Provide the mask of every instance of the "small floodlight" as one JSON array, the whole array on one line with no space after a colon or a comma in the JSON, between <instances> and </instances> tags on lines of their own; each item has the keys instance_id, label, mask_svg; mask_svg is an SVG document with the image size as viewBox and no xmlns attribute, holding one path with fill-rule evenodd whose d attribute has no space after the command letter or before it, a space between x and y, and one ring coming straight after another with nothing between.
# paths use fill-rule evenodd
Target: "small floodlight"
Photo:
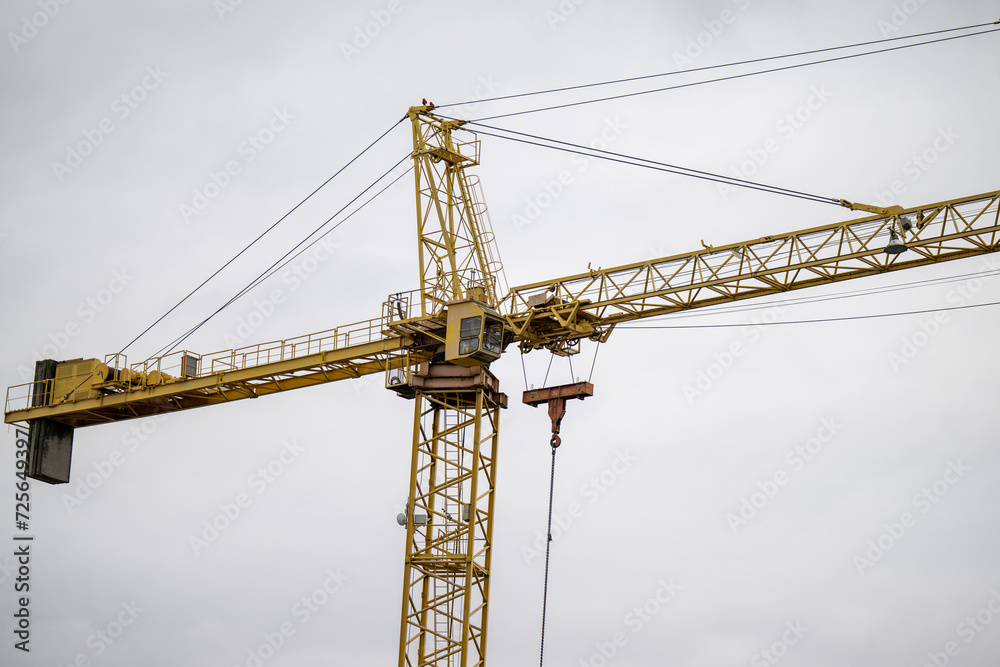
<instances>
[{"instance_id":1,"label":"small floodlight","mask_svg":"<svg viewBox=\"0 0 1000 667\"><path fill-rule=\"evenodd\" d=\"M899 237L894 230L890 230L890 239L888 244L883 251L887 254L897 255L909 249L908 248Z\"/></svg>"}]
</instances>

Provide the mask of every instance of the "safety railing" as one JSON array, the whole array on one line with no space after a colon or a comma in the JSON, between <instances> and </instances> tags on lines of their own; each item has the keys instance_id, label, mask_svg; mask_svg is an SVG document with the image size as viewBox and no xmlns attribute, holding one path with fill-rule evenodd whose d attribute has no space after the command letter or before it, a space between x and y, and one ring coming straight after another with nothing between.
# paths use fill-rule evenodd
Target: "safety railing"
<instances>
[{"instance_id":1,"label":"safety railing","mask_svg":"<svg viewBox=\"0 0 1000 667\"><path fill-rule=\"evenodd\" d=\"M253 345L201 355L197 373L186 377L197 377L246 369L273 363L292 360L319 353L352 347L385 339L384 318L377 318L292 338ZM189 357L193 354L185 351L151 359L132 366L133 370L144 372L160 371L169 374L178 370L185 356Z\"/></svg>"},{"instance_id":2,"label":"safety railing","mask_svg":"<svg viewBox=\"0 0 1000 667\"><path fill-rule=\"evenodd\" d=\"M107 378L100 388L106 392L129 391L186 379L227 373L305 357L319 353L344 349L380 341L395 336L386 326L386 317L380 317L301 336L199 355L187 350L178 351L129 365L124 354L114 354L106 356ZM50 403L53 392L53 380L41 380L8 387L6 395L5 413ZM86 378L92 377L93 373L87 373Z\"/></svg>"}]
</instances>

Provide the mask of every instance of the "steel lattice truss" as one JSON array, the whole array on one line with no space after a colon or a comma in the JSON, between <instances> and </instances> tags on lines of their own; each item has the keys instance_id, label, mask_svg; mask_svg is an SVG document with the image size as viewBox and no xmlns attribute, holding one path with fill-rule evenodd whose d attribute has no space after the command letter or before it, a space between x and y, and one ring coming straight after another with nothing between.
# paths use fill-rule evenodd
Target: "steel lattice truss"
<instances>
[{"instance_id":1,"label":"steel lattice truss","mask_svg":"<svg viewBox=\"0 0 1000 667\"><path fill-rule=\"evenodd\" d=\"M481 665L485 664L499 411L507 401L485 366L461 375L443 359L451 325L447 320L448 302L478 301L495 308L506 320L502 346L516 344L524 351L546 348L558 354L574 354L581 339L605 340L619 323L1000 251L999 191L907 209L859 208L880 213L864 218L525 285L507 292L489 221L475 178L464 171L479 161L479 143L474 134L464 143L452 138L462 122L438 119L426 105L411 108L420 280L420 291L390 295L379 318L302 337L203 355L181 352L129 365L122 355L71 362L42 361L36 369L36 381L8 389L5 422L80 427L226 402L385 371L387 387L415 401L412 460L407 513L406 554L400 634L399 667ZM893 233L908 247L901 255L885 252ZM71 446L72 431L56 435Z\"/></svg>"},{"instance_id":2,"label":"steel lattice truss","mask_svg":"<svg viewBox=\"0 0 1000 667\"><path fill-rule=\"evenodd\" d=\"M463 141L453 135L462 123L437 119L424 112L411 109L410 115L413 123L414 151L413 155L418 209L418 248L421 271L422 315L428 316L440 313L447 302L460 299L473 285L483 289L485 302L492 306L500 300L506 287L491 225L480 190L478 177L466 175L465 168L479 164L480 140L471 132L462 133L469 140Z\"/></svg>"},{"instance_id":3,"label":"steel lattice truss","mask_svg":"<svg viewBox=\"0 0 1000 667\"><path fill-rule=\"evenodd\" d=\"M905 210L899 215L871 217L668 257L513 288L502 306L522 349L546 347L563 353L573 341L586 337L602 340L616 323L762 296L1000 250L997 203L1000 191L982 195ZM910 251L896 256L884 251L892 229L904 240Z\"/></svg>"},{"instance_id":4,"label":"steel lattice truss","mask_svg":"<svg viewBox=\"0 0 1000 667\"><path fill-rule=\"evenodd\" d=\"M489 592L495 474L500 405L494 392L481 387L468 391L418 392L416 396L413 451L409 500L406 515L407 533L400 654L400 666L484 665Z\"/></svg>"}]
</instances>

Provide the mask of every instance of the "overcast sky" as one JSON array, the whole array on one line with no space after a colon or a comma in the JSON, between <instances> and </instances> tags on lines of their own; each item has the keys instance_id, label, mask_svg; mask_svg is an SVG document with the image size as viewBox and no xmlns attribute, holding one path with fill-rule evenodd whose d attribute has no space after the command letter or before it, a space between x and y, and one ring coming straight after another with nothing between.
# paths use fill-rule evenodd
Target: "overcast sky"
<instances>
[{"instance_id":1,"label":"overcast sky","mask_svg":"<svg viewBox=\"0 0 1000 667\"><path fill-rule=\"evenodd\" d=\"M1000 468L995 307L831 323L758 327L757 323L926 310L1000 301L1000 258L986 256L841 284L670 324L747 324L739 328L617 330L602 350L552 362L549 385L592 375L595 397L568 407L558 459L545 658L549 665L855 665L994 665L1000 655ZM208 0L160 3L15 1L3 3L0 246L4 299L2 376L5 387L27 381L36 358L100 358L119 349L426 97L467 119L699 80L703 73L489 104L485 98L707 66L995 21L1000 2L969 0L617 2L468 3L422 0L341 3ZM3 665L250 666L263 645L267 666L396 664L404 534L394 520L406 498L413 408L370 377L246 402L76 431L71 484L31 484L31 653L13 650L14 429L5 429L3 503L11 520L2 557ZM498 126L836 198L910 207L997 190L1000 35L995 33L869 57L492 121ZM604 267L850 219L846 209L591 160L484 136L479 169L508 282L517 285ZM184 342L197 353L300 335L378 316L386 294L418 287L412 186L407 177L314 248ZM512 350L492 367L510 398L501 432L488 664L514 667L538 659L549 456L547 417L519 402L525 384L542 385L550 357ZM210 313L412 149L404 123L193 299L126 351L131 363L151 355ZM250 499L228 528L201 548L191 545L241 494ZM270 657L265 644L283 625L294 630ZM874 294L818 300L873 288Z\"/></svg>"}]
</instances>

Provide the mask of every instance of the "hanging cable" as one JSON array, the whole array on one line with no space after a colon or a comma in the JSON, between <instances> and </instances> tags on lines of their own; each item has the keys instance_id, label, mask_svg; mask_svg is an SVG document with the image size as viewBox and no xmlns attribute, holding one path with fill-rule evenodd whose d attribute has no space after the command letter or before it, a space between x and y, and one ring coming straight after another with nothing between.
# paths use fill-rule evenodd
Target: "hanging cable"
<instances>
[{"instance_id":1,"label":"hanging cable","mask_svg":"<svg viewBox=\"0 0 1000 667\"><path fill-rule=\"evenodd\" d=\"M398 181L409 173L409 169L399 175L339 222L296 252L295 251L312 237L318 233L328 224L390 173L411 155L407 154L388 170L346 204L311 233L259 275L252 281L211 314L181 336L159 350L153 357L168 354L210 320L261 283L295 259L330 233L334 231Z\"/></svg>"},{"instance_id":2,"label":"hanging cable","mask_svg":"<svg viewBox=\"0 0 1000 667\"><path fill-rule=\"evenodd\" d=\"M544 652L545 629L547 606L548 579L549 573L550 554L552 539L552 521L554 490L554 478L556 454L558 445L553 444L551 448L552 452L548 512L547 537L546 546L542 609L540 653L540 659L539 666L542 667Z\"/></svg>"},{"instance_id":3,"label":"hanging cable","mask_svg":"<svg viewBox=\"0 0 1000 667\"><path fill-rule=\"evenodd\" d=\"M730 63L706 66L684 70L637 76L593 83L576 85L531 92L513 94L477 100L478 104L553 93L626 83L650 79L738 66L833 51L917 38L965 30L970 30L1000 23L998 21L896 37L825 48L816 49L794 53L746 60ZM466 101L446 104L436 105L436 108L441 108L464 105Z\"/></svg>"},{"instance_id":4,"label":"hanging cable","mask_svg":"<svg viewBox=\"0 0 1000 667\"><path fill-rule=\"evenodd\" d=\"M602 342L598 341L595 347L595 352L590 373L588 377L588 384L592 381L594 370L596 366L597 355L600 348L601 343Z\"/></svg>"},{"instance_id":5,"label":"hanging cable","mask_svg":"<svg viewBox=\"0 0 1000 667\"><path fill-rule=\"evenodd\" d=\"M523 352L518 356L520 356L522 368L524 378L525 392L529 389L528 385L528 381L526 372L526 368L524 360L525 356Z\"/></svg>"},{"instance_id":6,"label":"hanging cable","mask_svg":"<svg viewBox=\"0 0 1000 667\"><path fill-rule=\"evenodd\" d=\"M811 296L786 299L782 298L779 302L781 306L803 305L864 296L869 296L956 282L969 279L986 279L1000 274L1000 270L994 270L902 283L888 286L843 292L822 296ZM696 310L649 318L646 322L651 323L681 319L709 317L725 314L748 312L774 307L770 302L756 305L732 304L702 308Z\"/></svg>"},{"instance_id":7,"label":"hanging cable","mask_svg":"<svg viewBox=\"0 0 1000 667\"><path fill-rule=\"evenodd\" d=\"M763 184L652 160L632 156L538 136L494 127L472 121L468 124L539 140L534 141L477 130L479 134L528 144L629 165L637 166L734 186L841 206L841 199L829 197Z\"/></svg>"},{"instance_id":8,"label":"hanging cable","mask_svg":"<svg viewBox=\"0 0 1000 667\"><path fill-rule=\"evenodd\" d=\"M911 311L833 318L827 318L808 320L730 324L678 325L618 325L617 328L634 330L645 329L695 329L728 328L755 326L772 326L821 323L873 319L901 316L916 315L1000 305L999 301L977 304L970 304L959 306Z\"/></svg>"},{"instance_id":9,"label":"hanging cable","mask_svg":"<svg viewBox=\"0 0 1000 667\"><path fill-rule=\"evenodd\" d=\"M555 354L550 352L550 357L548 365L544 379L542 385L544 388L547 384L547 380Z\"/></svg>"},{"instance_id":10,"label":"hanging cable","mask_svg":"<svg viewBox=\"0 0 1000 667\"><path fill-rule=\"evenodd\" d=\"M492 120L545 111L549 111L596 103L686 88L700 85L744 78L764 74L795 69L805 67L883 53L954 40L1000 31L1000 27L987 30L931 40L859 53L833 57L807 62L704 80L671 86L573 102L483 117L474 120L479 121ZM980 25L994 25L992 22Z\"/></svg>"},{"instance_id":11,"label":"hanging cable","mask_svg":"<svg viewBox=\"0 0 1000 667\"><path fill-rule=\"evenodd\" d=\"M153 357L172 352L177 346L223 310L252 290L257 286L293 261L307 250L347 221L409 172L409 169L398 176L331 228L296 252L295 251L325 226L376 184L396 167L410 156L407 155L344 206L279 259L215 311L187 332L159 350Z\"/></svg>"},{"instance_id":12,"label":"hanging cable","mask_svg":"<svg viewBox=\"0 0 1000 667\"><path fill-rule=\"evenodd\" d=\"M481 118L479 121L580 105L710 83L841 60L941 42L998 31L996 28L977 32L931 40L849 55L746 73L674 86L607 97ZM197 292L205 285L261 239L383 138L406 118L402 118L393 125L289 211L221 267L207 278L122 348L118 353L121 354ZM932 35L999 24L998 21L911 35L801 52L694 69L689 71L699 71L811 54ZM595 83L480 100L484 102L619 83L673 75L681 72L670 72ZM830 199L807 196L824 202ZM766 191L778 191L765 187ZM440 107L454 106L447 104Z\"/></svg>"},{"instance_id":13,"label":"hanging cable","mask_svg":"<svg viewBox=\"0 0 1000 667\"><path fill-rule=\"evenodd\" d=\"M380 141L405 119L401 119L394 124L314 190L235 255L168 310L122 348L118 354L122 354L132 345L186 301L231 264L293 213L376 144Z\"/></svg>"}]
</instances>

